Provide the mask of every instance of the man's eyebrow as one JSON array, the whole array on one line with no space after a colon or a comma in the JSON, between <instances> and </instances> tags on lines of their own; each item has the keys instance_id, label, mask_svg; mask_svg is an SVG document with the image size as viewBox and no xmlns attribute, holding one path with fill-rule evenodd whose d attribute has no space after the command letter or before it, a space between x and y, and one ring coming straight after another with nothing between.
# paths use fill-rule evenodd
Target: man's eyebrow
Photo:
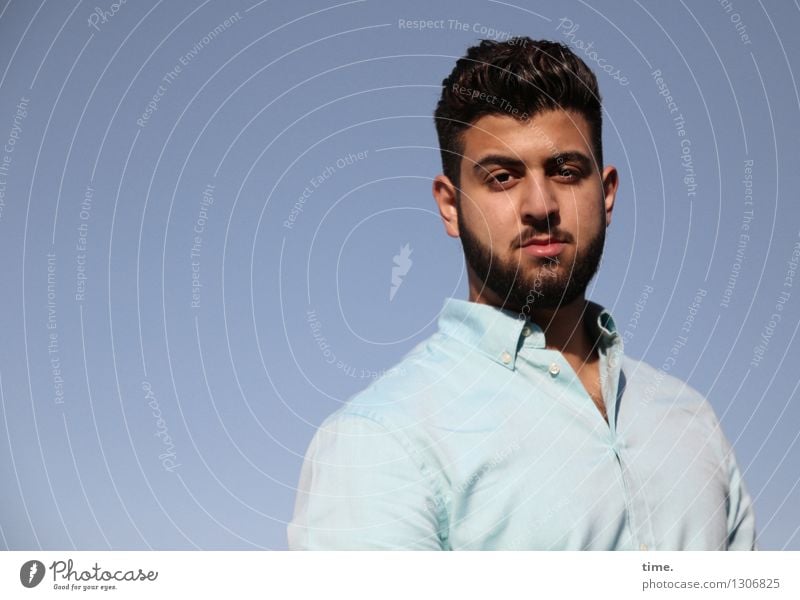
<instances>
[{"instance_id":1,"label":"man's eyebrow","mask_svg":"<svg viewBox=\"0 0 800 600\"><path fill-rule=\"evenodd\" d=\"M583 170L588 172L588 171L592 170L594 163L592 159L582 152L578 151L568 151L554 154L548 158L546 165L550 168L556 167L568 162L578 163Z\"/></svg>"},{"instance_id":2,"label":"man's eyebrow","mask_svg":"<svg viewBox=\"0 0 800 600\"><path fill-rule=\"evenodd\" d=\"M502 166L500 167L519 169L525 169L525 162L518 158L501 154L489 154L476 161L473 167L473 171L478 175L484 174L488 170L487 167L491 165Z\"/></svg>"}]
</instances>

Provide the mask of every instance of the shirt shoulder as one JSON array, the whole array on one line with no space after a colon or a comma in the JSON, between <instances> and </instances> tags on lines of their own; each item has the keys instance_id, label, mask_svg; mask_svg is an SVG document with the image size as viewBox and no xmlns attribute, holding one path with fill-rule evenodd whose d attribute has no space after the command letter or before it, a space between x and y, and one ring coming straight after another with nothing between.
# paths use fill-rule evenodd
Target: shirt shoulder
<instances>
[{"instance_id":1,"label":"shirt shoulder","mask_svg":"<svg viewBox=\"0 0 800 600\"><path fill-rule=\"evenodd\" d=\"M351 397L337 412L343 416L350 415L367 416L387 427L409 421L418 422L430 412L435 412L435 405L448 400L457 386L458 372L465 367L458 358L457 350L452 347L459 343L439 331L415 346L396 364L362 390Z\"/></svg>"},{"instance_id":2,"label":"shirt shoulder","mask_svg":"<svg viewBox=\"0 0 800 600\"><path fill-rule=\"evenodd\" d=\"M630 412L634 411L644 418L652 419L654 423L686 424L711 438L718 438L721 448L725 442L718 418L711 403L702 393L685 381L669 373L663 368L657 368L644 361L624 355L622 360L620 377L625 408Z\"/></svg>"},{"instance_id":3,"label":"shirt shoulder","mask_svg":"<svg viewBox=\"0 0 800 600\"><path fill-rule=\"evenodd\" d=\"M623 355L621 366L622 370L625 374L627 382L650 389L651 399L659 399L669 395L674 401L676 392L681 403L700 404L706 402L705 396L685 381L671 374L663 368L657 368L647 362L632 357L628 355Z\"/></svg>"}]
</instances>

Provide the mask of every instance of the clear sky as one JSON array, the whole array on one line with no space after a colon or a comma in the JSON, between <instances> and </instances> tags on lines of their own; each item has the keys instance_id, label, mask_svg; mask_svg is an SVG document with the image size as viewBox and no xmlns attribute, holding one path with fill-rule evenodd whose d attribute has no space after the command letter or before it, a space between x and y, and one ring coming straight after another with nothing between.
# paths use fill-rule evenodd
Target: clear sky
<instances>
[{"instance_id":1,"label":"clear sky","mask_svg":"<svg viewBox=\"0 0 800 600\"><path fill-rule=\"evenodd\" d=\"M800 123L798 7L790 2L524 2L475 1L227 2L39 2L0 0L0 251L4 292L0 301L0 482L0 546L12 549L210 549L283 548L303 453L320 421L433 332L444 297L466 298L466 275L459 241L446 237L429 190L440 165L432 115L442 81L465 50L480 39L525 35L565 42L597 72L605 107L604 157L619 168L621 184L602 266L587 295L609 308L623 334L627 353L686 380L711 401L733 446L754 500L761 549L800 549L799 322L800 312L800 210L797 197Z\"/></svg>"}]
</instances>

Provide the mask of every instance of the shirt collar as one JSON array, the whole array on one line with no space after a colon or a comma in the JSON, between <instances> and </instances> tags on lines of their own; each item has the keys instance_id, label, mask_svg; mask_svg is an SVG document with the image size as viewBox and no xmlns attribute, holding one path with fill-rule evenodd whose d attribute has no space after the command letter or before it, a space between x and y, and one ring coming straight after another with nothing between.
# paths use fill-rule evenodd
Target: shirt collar
<instances>
[{"instance_id":1,"label":"shirt collar","mask_svg":"<svg viewBox=\"0 0 800 600\"><path fill-rule=\"evenodd\" d=\"M446 298L438 320L439 331L462 342L503 366L513 370L517 353L527 339L528 345L537 348L546 348L544 331L534 322L526 318L521 313L484 304L453 298ZM587 308L585 318L590 322L594 334L600 337L599 347L603 352L614 343L621 344L622 340L618 333L613 317L604 307L592 301L587 301Z\"/></svg>"}]
</instances>

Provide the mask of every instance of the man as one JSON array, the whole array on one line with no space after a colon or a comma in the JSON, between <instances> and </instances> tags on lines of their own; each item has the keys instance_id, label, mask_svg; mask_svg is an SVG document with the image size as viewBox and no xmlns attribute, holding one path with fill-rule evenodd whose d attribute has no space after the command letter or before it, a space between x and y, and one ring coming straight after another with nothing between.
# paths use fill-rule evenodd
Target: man
<instances>
[{"instance_id":1,"label":"man","mask_svg":"<svg viewBox=\"0 0 800 600\"><path fill-rule=\"evenodd\" d=\"M504 43L484 41L461 58L444 84L435 116L444 170L433 182L433 192L447 234L462 240L469 280L469 300L446 299L437 332L405 356L396 375L378 380L323 422L308 450L301 474L294 518L287 530L292 549L755 549L754 515L736 460L709 403L688 385L623 354L622 339L608 310L585 298L585 289L598 268L618 186L617 169L603 165L601 146L601 102L594 74L566 46L518 37Z\"/></svg>"}]
</instances>

